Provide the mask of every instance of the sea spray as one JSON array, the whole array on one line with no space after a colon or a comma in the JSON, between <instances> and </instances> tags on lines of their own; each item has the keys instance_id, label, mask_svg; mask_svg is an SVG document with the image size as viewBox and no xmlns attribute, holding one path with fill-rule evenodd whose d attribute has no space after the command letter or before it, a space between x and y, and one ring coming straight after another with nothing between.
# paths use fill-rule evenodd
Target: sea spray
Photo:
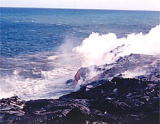
<instances>
[{"instance_id":1,"label":"sea spray","mask_svg":"<svg viewBox=\"0 0 160 124\"><path fill-rule=\"evenodd\" d=\"M72 54L60 54L56 53L53 55L46 55L40 52L41 56L39 56L39 54L31 56L24 56L25 60L23 59L18 59L16 56L16 60L13 59L5 60L5 63L12 62L12 64L18 61L14 67L15 68L10 68L14 71L13 72L12 74L0 75L0 82L1 84L0 89L1 95L0 93L0 98L5 98L13 96L18 96L23 99L28 100L32 99L51 98L57 98L62 95L70 92L74 90L74 87L66 85L65 81L73 77L76 72L78 68L78 62L77 64L77 68L75 64L73 67L73 63L71 64L72 61L76 63L76 61ZM36 62L32 61L36 59ZM37 74L41 76L37 77ZM12 67L10 64L7 65ZM21 58L20 55L19 58ZM30 59L33 58L35 59ZM71 62L69 63L70 60Z\"/></svg>"},{"instance_id":2,"label":"sea spray","mask_svg":"<svg viewBox=\"0 0 160 124\"><path fill-rule=\"evenodd\" d=\"M42 53L32 55L20 56L13 59L7 59L3 60L4 65L10 68L3 68L3 64L1 64L1 72L12 71L13 69L13 74L9 75L1 76L1 85L0 90L1 94L0 98L10 97L14 95L17 95L23 99L30 100L30 99L51 98L57 98L65 94L73 91L79 89L79 86L85 82L79 81L77 86L67 86L66 81L74 76L79 68L86 66L94 67L93 65L98 65L115 62L120 56L128 55L132 53L136 53L156 55L160 55L160 33L159 35L160 29L160 25L151 30L148 34L141 34L143 33L135 34L130 34L125 38L117 38L116 34L112 33L101 35L98 33L93 33L87 38L82 41L82 44L77 46L72 42L77 39L68 38L66 42L59 47L58 52L52 53ZM99 73L95 68L89 68L91 72L87 76L87 80L93 77ZM42 77L40 78L31 78L35 75L40 73Z\"/></svg>"},{"instance_id":3,"label":"sea spray","mask_svg":"<svg viewBox=\"0 0 160 124\"><path fill-rule=\"evenodd\" d=\"M99 33L95 33L93 32L88 38L84 39L81 45L74 48L73 51L80 55L82 58L82 66L99 65L105 64L108 63L108 64L113 62L119 58L130 54L133 53L139 54L156 55L160 55L160 25L157 25L157 26L150 30L151 31L147 34L137 33L139 34L130 34L125 38L118 38L117 39L116 34L112 33L100 35Z\"/></svg>"}]
</instances>

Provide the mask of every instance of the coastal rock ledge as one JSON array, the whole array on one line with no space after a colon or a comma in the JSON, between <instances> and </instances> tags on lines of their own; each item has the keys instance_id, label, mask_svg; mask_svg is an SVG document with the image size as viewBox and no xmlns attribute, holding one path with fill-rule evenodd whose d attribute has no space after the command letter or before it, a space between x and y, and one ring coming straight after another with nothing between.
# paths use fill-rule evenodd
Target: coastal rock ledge
<instances>
[{"instance_id":1,"label":"coastal rock ledge","mask_svg":"<svg viewBox=\"0 0 160 124\"><path fill-rule=\"evenodd\" d=\"M137 79L122 78L114 77L111 81L105 80L99 80L98 83L101 84L91 89L87 89L87 86L82 87L79 91L71 93L60 98L55 100L53 99L45 99L25 101L21 100L17 97L13 97L5 99L0 99L0 123L7 124L68 124L159 124L159 82L149 81L144 81ZM92 82L93 84L98 82Z\"/></svg>"},{"instance_id":2,"label":"coastal rock ledge","mask_svg":"<svg viewBox=\"0 0 160 124\"><path fill-rule=\"evenodd\" d=\"M104 65L95 68L101 72L91 79L87 79L88 70L83 68L77 72L75 79L68 81L69 83L73 81L77 83L82 78L84 82L79 90L63 96L58 99L43 99L26 101L22 100L16 96L0 100L0 124L159 124L159 111L160 71L160 57L156 56L136 55L132 54L132 55L122 58L121 58L115 63L111 65ZM145 73L136 73L141 71L145 69ZM128 78L128 74L132 74L132 77Z\"/></svg>"}]
</instances>

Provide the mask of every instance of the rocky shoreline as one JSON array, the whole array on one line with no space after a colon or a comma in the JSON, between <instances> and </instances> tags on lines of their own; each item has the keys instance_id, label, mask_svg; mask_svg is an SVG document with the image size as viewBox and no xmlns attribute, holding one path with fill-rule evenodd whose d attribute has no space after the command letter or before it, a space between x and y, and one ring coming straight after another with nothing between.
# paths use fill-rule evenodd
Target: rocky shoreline
<instances>
[{"instance_id":1,"label":"rocky shoreline","mask_svg":"<svg viewBox=\"0 0 160 124\"><path fill-rule=\"evenodd\" d=\"M25 101L18 98L17 96L5 99L0 99L0 123L5 124L69 124L159 124L159 105L160 73L160 69L159 58L151 56L132 55L117 61L118 62L108 68L106 67L109 65L106 65L96 68L103 71L91 79L84 79L85 84L81 86L80 90L71 93L63 96L58 99L44 99ZM147 73L130 78L126 78L123 74L127 71L131 71L134 67L141 67L146 69ZM85 73L78 73L78 79L74 79L70 82L74 82L84 77Z\"/></svg>"}]
</instances>

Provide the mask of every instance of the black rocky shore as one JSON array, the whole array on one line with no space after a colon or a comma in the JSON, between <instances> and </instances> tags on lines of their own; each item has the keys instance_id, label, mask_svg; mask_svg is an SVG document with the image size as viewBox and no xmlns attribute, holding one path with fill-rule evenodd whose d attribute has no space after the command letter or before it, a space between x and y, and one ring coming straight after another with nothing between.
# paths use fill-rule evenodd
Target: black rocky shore
<instances>
[{"instance_id":1,"label":"black rocky shore","mask_svg":"<svg viewBox=\"0 0 160 124\"><path fill-rule=\"evenodd\" d=\"M0 123L5 124L159 124L159 103L160 73L160 58L156 56L152 56L133 54L126 57L118 59L116 63L110 65L106 65L95 67L100 73L95 76L91 79L87 79L86 76L89 71L86 72L87 68L82 68L78 71L73 80L69 80L68 84L69 83L74 83L80 79L80 78L84 78L84 83L79 90L63 96L58 99L43 99L26 101L22 100L16 96L0 100ZM129 72L137 68L140 70L145 70L145 73L128 78L124 75L126 71Z\"/></svg>"}]
</instances>

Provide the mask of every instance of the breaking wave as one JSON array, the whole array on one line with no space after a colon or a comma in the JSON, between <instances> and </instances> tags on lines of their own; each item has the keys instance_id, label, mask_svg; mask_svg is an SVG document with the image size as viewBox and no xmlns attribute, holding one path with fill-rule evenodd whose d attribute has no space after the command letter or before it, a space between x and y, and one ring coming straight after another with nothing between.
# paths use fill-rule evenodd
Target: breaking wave
<instances>
[{"instance_id":1,"label":"breaking wave","mask_svg":"<svg viewBox=\"0 0 160 124\"><path fill-rule=\"evenodd\" d=\"M117 39L116 34L112 33L100 35L99 33L92 33L88 38L84 39L81 45L74 48L73 51L74 51L80 55L83 59L82 62L83 60L82 66L97 65L105 64L108 63L108 64L113 62L119 58L130 54L132 53L139 54L158 55L160 55L160 25L159 25L150 30L151 31L147 34L141 34L143 33L135 34L130 34L126 37L121 38Z\"/></svg>"},{"instance_id":2,"label":"breaking wave","mask_svg":"<svg viewBox=\"0 0 160 124\"><path fill-rule=\"evenodd\" d=\"M0 58L1 63L0 68L0 94L1 92L0 98L10 97L16 95L26 100L43 98L58 98L58 97L75 90L76 86L72 85L66 85L65 81L69 79L73 78L79 68L85 66L96 65L100 65L113 62L119 58L128 55L132 53L145 54L156 55L160 55L160 24L152 29L148 34L141 34L143 33L135 34L130 34L126 37L122 38L117 38L115 33L111 33L102 35L98 33L93 33L87 38L85 38L79 46L76 46L70 42L70 39L62 45L59 50L62 52L45 54L41 53L35 55L31 55L21 56L13 58Z\"/></svg>"},{"instance_id":3,"label":"breaking wave","mask_svg":"<svg viewBox=\"0 0 160 124\"><path fill-rule=\"evenodd\" d=\"M28 100L33 99L56 98L70 92L74 91L74 85L66 85L65 81L73 77L79 67L79 62L75 65L71 64L72 63L68 61L71 61L76 62L76 61L72 54L69 55L65 54L60 54L56 55L40 55L42 56L37 55L21 57L18 57L10 59L3 59L3 60L0 67L0 98L5 98L13 96L18 96L23 99ZM0 61L2 60L0 57Z\"/></svg>"}]
</instances>

